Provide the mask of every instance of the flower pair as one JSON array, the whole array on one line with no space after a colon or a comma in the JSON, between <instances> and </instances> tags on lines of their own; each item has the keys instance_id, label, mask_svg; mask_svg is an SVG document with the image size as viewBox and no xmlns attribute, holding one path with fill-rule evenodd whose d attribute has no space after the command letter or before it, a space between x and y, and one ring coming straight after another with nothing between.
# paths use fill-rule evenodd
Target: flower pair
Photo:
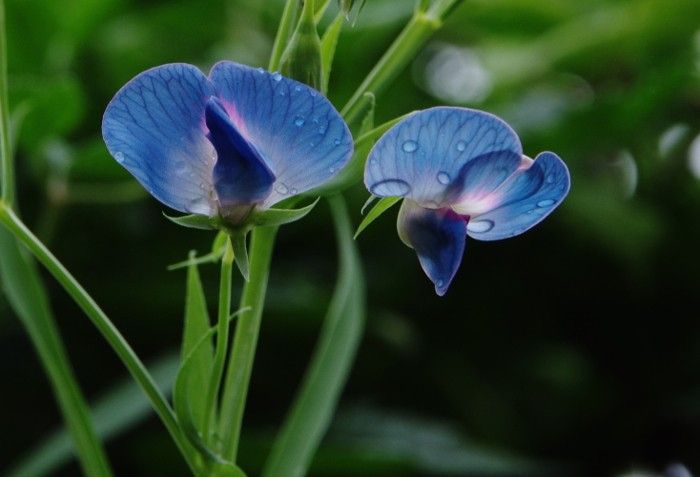
<instances>
[{"instance_id":1,"label":"flower pair","mask_svg":"<svg viewBox=\"0 0 700 477\"><path fill-rule=\"evenodd\" d=\"M251 218L283 200L318 187L336 175L350 161L354 145L348 127L330 102L314 89L278 74L229 62L220 62L213 67L208 78L194 66L183 64L162 65L137 75L117 93L105 111L102 133L110 153L158 200L177 211L215 219L229 227L243 227ZM378 140L367 159L364 182L374 196L404 198L397 225L401 239L416 250L423 268L440 296L446 291L462 259L467 234L481 240L495 240L519 234L539 222L562 201L569 189L569 176L565 165L554 153L542 153L534 160L524 156L517 136L503 121L489 114L469 109L441 107L417 112L397 124Z\"/></svg>"}]
</instances>

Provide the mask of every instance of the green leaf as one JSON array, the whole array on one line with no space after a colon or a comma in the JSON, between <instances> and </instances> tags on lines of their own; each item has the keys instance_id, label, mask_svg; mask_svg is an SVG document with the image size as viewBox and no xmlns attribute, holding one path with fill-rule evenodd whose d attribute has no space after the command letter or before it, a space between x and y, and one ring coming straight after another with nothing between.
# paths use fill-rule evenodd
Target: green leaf
<instances>
[{"instance_id":1,"label":"green leaf","mask_svg":"<svg viewBox=\"0 0 700 477\"><path fill-rule=\"evenodd\" d=\"M365 296L364 281L356 243L352 239L352 229L344 199L340 195L329 198L335 224L340 258L339 271L336 287L323 324L321 334L303 382L284 424L275 441L262 475L266 477L292 477L305 475L319 444L329 426L353 363L363 330L365 315Z\"/></svg>"},{"instance_id":2,"label":"green leaf","mask_svg":"<svg viewBox=\"0 0 700 477\"><path fill-rule=\"evenodd\" d=\"M386 197L379 200L364 218L354 235L355 240L372 222L394 205L400 201L403 197Z\"/></svg>"},{"instance_id":3,"label":"green leaf","mask_svg":"<svg viewBox=\"0 0 700 477\"><path fill-rule=\"evenodd\" d=\"M360 136L369 132L374 128L374 116L376 103L376 99L374 94L370 92L366 92L363 96L368 105L367 111L361 123L359 131Z\"/></svg>"},{"instance_id":4,"label":"green leaf","mask_svg":"<svg viewBox=\"0 0 700 477\"><path fill-rule=\"evenodd\" d=\"M164 216L175 224L189 228L208 230L216 230L216 219L203 215L194 214L176 217L166 215L168 214L163 213Z\"/></svg>"},{"instance_id":5,"label":"green leaf","mask_svg":"<svg viewBox=\"0 0 700 477\"><path fill-rule=\"evenodd\" d=\"M340 11L333 21L328 27L321 40L321 58L322 72L321 91L325 94L328 89L328 85L334 57L339 36L341 32L344 21L344 13Z\"/></svg>"},{"instance_id":6,"label":"green leaf","mask_svg":"<svg viewBox=\"0 0 700 477\"><path fill-rule=\"evenodd\" d=\"M0 283L9 302L29 336L52 386L54 394L60 408L82 467L88 475L108 476L112 474L102 446L89 415L87 404L75 377L48 301L48 296L34 263L19 246L16 240L6 228L0 226ZM42 461L40 457L31 456L26 460L27 465Z\"/></svg>"},{"instance_id":7,"label":"green leaf","mask_svg":"<svg viewBox=\"0 0 700 477\"><path fill-rule=\"evenodd\" d=\"M210 327L210 319L197 265L192 263L188 266L187 279L187 285L183 337L181 351L181 361L183 365L187 357L191 355L191 364L193 371L193 375L190 379L188 400L197 430L203 427L206 404L205 395L202 391L207 386L213 363L213 346L211 340L204 339L201 345L196 350L195 347L207 333ZM190 259L194 259L194 250L190 254Z\"/></svg>"},{"instance_id":8,"label":"green leaf","mask_svg":"<svg viewBox=\"0 0 700 477\"><path fill-rule=\"evenodd\" d=\"M261 211L254 211L250 221L251 224L257 226L279 226L297 221L305 217L315 206L319 202L319 197L314 202L304 207L296 209L278 209L272 208Z\"/></svg>"},{"instance_id":9,"label":"green leaf","mask_svg":"<svg viewBox=\"0 0 700 477\"><path fill-rule=\"evenodd\" d=\"M197 422L193 409L205 403L209 374L201 377L198 360L203 350L211 349L211 340L217 331L217 327L211 327L190 347L189 352L182 362L175 381L173 396L174 409L180 425L188 440L201 454L208 468L216 469L217 473L212 472L211 475L245 475L232 463L227 461L207 446L200 433L204 425ZM205 384L201 387L197 387L197 378L205 377ZM241 309L229 317L229 321L239 314L248 309Z\"/></svg>"},{"instance_id":10,"label":"green leaf","mask_svg":"<svg viewBox=\"0 0 700 477\"><path fill-rule=\"evenodd\" d=\"M131 378L125 377L98 398L90 407L90 411L97 435L103 442L122 434L150 416L153 412L148 400L139 387ZM8 469L7 477L33 477L50 474L56 469L70 461L74 456L75 447L68 431L63 427L47 434L45 438L29 451L25 457ZM179 361L177 354L171 353L156 360L148 366L156 383L166 395L171 389L178 369Z\"/></svg>"}]
</instances>

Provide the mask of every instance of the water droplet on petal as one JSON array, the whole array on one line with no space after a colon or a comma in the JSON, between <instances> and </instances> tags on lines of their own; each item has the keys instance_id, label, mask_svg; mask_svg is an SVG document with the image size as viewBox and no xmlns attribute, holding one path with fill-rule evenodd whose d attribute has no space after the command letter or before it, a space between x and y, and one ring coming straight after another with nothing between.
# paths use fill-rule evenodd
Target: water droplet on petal
<instances>
[{"instance_id":1,"label":"water droplet on petal","mask_svg":"<svg viewBox=\"0 0 700 477\"><path fill-rule=\"evenodd\" d=\"M291 188L289 193L293 195L298 193L298 190L295 188Z\"/></svg>"},{"instance_id":2,"label":"water droplet on petal","mask_svg":"<svg viewBox=\"0 0 700 477\"><path fill-rule=\"evenodd\" d=\"M537 205L539 207L547 207L553 205L555 202L555 200L551 199L546 199L538 202Z\"/></svg>"},{"instance_id":3,"label":"water droplet on petal","mask_svg":"<svg viewBox=\"0 0 700 477\"><path fill-rule=\"evenodd\" d=\"M484 219L485 220L478 220L471 222L467 223L467 231L474 233L484 233L490 231L495 225L493 221Z\"/></svg>"},{"instance_id":4,"label":"water droplet on petal","mask_svg":"<svg viewBox=\"0 0 700 477\"><path fill-rule=\"evenodd\" d=\"M463 141L459 141L456 145L456 147L458 151L463 152L466 148L466 143Z\"/></svg>"},{"instance_id":5,"label":"water droplet on petal","mask_svg":"<svg viewBox=\"0 0 700 477\"><path fill-rule=\"evenodd\" d=\"M373 185L372 184L370 192L374 195L383 196L394 196L399 197L408 194L411 190L410 185L405 181L398 179L389 179L378 182Z\"/></svg>"},{"instance_id":6,"label":"water droplet on petal","mask_svg":"<svg viewBox=\"0 0 700 477\"><path fill-rule=\"evenodd\" d=\"M318 132L321 134L325 134L326 130L327 129L325 125L321 125L318 129Z\"/></svg>"},{"instance_id":7,"label":"water droplet on petal","mask_svg":"<svg viewBox=\"0 0 700 477\"><path fill-rule=\"evenodd\" d=\"M448 173L442 171L437 174L437 180L442 184L446 185L450 183L450 179L451 179Z\"/></svg>"},{"instance_id":8,"label":"water droplet on petal","mask_svg":"<svg viewBox=\"0 0 700 477\"><path fill-rule=\"evenodd\" d=\"M118 152L114 154L114 157L118 163L123 164L125 160L125 157L123 153L119 152Z\"/></svg>"},{"instance_id":9,"label":"water droplet on petal","mask_svg":"<svg viewBox=\"0 0 700 477\"><path fill-rule=\"evenodd\" d=\"M546 182L551 184L552 183L554 182L554 174L548 174L546 178Z\"/></svg>"},{"instance_id":10,"label":"water droplet on petal","mask_svg":"<svg viewBox=\"0 0 700 477\"><path fill-rule=\"evenodd\" d=\"M408 140L404 142L402 147L403 151L408 152L415 152L418 148L418 143L412 140Z\"/></svg>"},{"instance_id":11,"label":"water droplet on petal","mask_svg":"<svg viewBox=\"0 0 700 477\"><path fill-rule=\"evenodd\" d=\"M264 73L265 71L262 67L258 67L257 69L258 73Z\"/></svg>"},{"instance_id":12,"label":"water droplet on petal","mask_svg":"<svg viewBox=\"0 0 700 477\"><path fill-rule=\"evenodd\" d=\"M300 92L301 90L301 86L297 85L297 87L296 85L294 89L296 92Z\"/></svg>"},{"instance_id":13,"label":"water droplet on petal","mask_svg":"<svg viewBox=\"0 0 700 477\"><path fill-rule=\"evenodd\" d=\"M281 81L282 77L282 75L278 72L274 72L272 76L272 79L277 82Z\"/></svg>"},{"instance_id":14,"label":"water droplet on petal","mask_svg":"<svg viewBox=\"0 0 700 477\"><path fill-rule=\"evenodd\" d=\"M297 116L294 120L294 124L298 127L300 127L304 125L305 121L301 116Z\"/></svg>"},{"instance_id":15,"label":"water droplet on petal","mask_svg":"<svg viewBox=\"0 0 700 477\"><path fill-rule=\"evenodd\" d=\"M275 187L276 192L283 195L284 195L290 192L289 191L287 187L284 183L278 183Z\"/></svg>"},{"instance_id":16,"label":"water droplet on petal","mask_svg":"<svg viewBox=\"0 0 700 477\"><path fill-rule=\"evenodd\" d=\"M340 145L341 142L339 138L338 140L337 137L333 142L335 143L333 144L337 146Z\"/></svg>"},{"instance_id":17,"label":"water droplet on petal","mask_svg":"<svg viewBox=\"0 0 700 477\"><path fill-rule=\"evenodd\" d=\"M444 284L444 281L442 280L437 280L437 282L435 284L437 288L442 288Z\"/></svg>"}]
</instances>

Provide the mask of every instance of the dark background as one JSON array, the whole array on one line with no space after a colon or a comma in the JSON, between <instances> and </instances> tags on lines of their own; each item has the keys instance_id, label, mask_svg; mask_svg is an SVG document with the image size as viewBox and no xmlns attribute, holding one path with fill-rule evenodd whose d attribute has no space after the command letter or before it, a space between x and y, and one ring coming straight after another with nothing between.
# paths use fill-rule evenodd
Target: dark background
<instances>
[{"instance_id":1,"label":"dark background","mask_svg":"<svg viewBox=\"0 0 700 477\"><path fill-rule=\"evenodd\" d=\"M336 420L313 466L312 475L621 475L634 469L660 470L676 460L700 470L700 15L697 0L466 0L419 56L377 102L377 123L413 110L440 104L459 104L495 112L511 123L521 136L527 155L553 149L565 160L572 173L572 191L562 206L544 223L522 236L501 242L468 242L463 265L445 298L437 297L412 252L395 234L395 209L381 218L359 238L369 296L366 332ZM146 362L164 361L170 377L181 334L184 272L166 272L166 265L185 259L188 249L210 250L212 234L179 228L162 218L164 207L151 198L108 155L99 135L104 105L122 84L144 69L170 61L191 62L206 70L220 58L265 66L282 2L239 1L9 0L7 10L11 110L23 119L17 147L19 201L24 218L102 305ZM242 466L255 475L297 386L314 345L335 277L336 253L328 208L322 203L305 221L284 227L279 235L244 431ZM0 400L1 404L0 471L17 461L62 421L28 337L0 296ZM368 0L354 27L345 26L331 78L330 99L340 108L408 19L413 3L406 0ZM46 280L60 327L82 387L92 401L124 377L126 372L105 343L62 290L47 275ZM186 475L186 468L158 419L145 416L109 442L107 449L118 475ZM356 225L367 193L360 184L347 194ZM216 303L217 269L210 265L202 270L210 305ZM79 467L71 463L54 475L77 475Z\"/></svg>"}]
</instances>

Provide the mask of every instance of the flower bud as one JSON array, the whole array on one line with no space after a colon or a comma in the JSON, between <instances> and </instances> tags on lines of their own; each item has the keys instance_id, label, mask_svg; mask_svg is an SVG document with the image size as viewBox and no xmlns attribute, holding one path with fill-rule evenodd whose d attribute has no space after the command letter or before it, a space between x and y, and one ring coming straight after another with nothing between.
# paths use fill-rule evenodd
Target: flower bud
<instances>
[{"instance_id":1,"label":"flower bud","mask_svg":"<svg viewBox=\"0 0 700 477\"><path fill-rule=\"evenodd\" d=\"M321 89L322 68L320 39L318 34L314 17L314 0L305 0L302 12L298 23L290 42L284 52L281 61L281 71L284 75L302 82L316 89Z\"/></svg>"}]
</instances>

